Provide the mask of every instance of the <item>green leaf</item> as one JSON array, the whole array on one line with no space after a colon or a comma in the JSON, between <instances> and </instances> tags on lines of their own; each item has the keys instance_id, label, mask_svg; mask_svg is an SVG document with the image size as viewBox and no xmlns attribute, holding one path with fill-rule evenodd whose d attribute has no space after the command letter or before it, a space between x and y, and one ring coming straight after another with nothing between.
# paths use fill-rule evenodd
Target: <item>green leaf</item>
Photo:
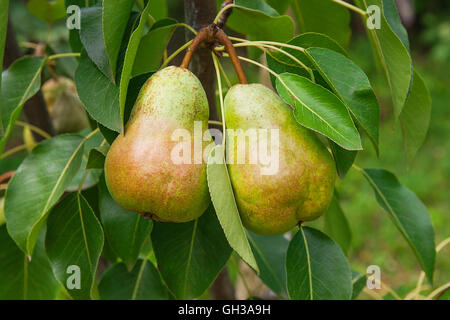
<instances>
[{"instance_id":1,"label":"green leaf","mask_svg":"<svg viewBox=\"0 0 450 320\"><path fill-rule=\"evenodd\" d=\"M108 242L113 252L125 262L129 267L133 267L139 256L139 254L146 239L150 234L153 226L152 221L144 218L141 214L135 212L131 212L124 209L117 204L110 195L103 175L99 184L99 206L101 219Z\"/></svg>"},{"instance_id":2,"label":"green leaf","mask_svg":"<svg viewBox=\"0 0 450 320\"><path fill-rule=\"evenodd\" d=\"M255 10L263 12L268 15L271 16L275 16L273 17L279 16L279 13L266 2L265 1L255 0L235 0L234 3L236 5Z\"/></svg>"},{"instance_id":3,"label":"green leaf","mask_svg":"<svg viewBox=\"0 0 450 320\"><path fill-rule=\"evenodd\" d=\"M230 256L232 250L229 246L217 220L211 206L200 218L194 221L185 223L154 223L154 228L152 234L152 242L159 269L170 291L179 299L190 299L198 297L207 289L225 265Z\"/></svg>"},{"instance_id":4,"label":"green leaf","mask_svg":"<svg viewBox=\"0 0 450 320\"><path fill-rule=\"evenodd\" d=\"M147 260L140 260L138 262L131 272L128 271L126 265L123 263L116 264L109 268L104 274L99 285L100 296L102 300L166 300L169 298L168 293L162 282L160 275L155 267Z\"/></svg>"},{"instance_id":5,"label":"green leaf","mask_svg":"<svg viewBox=\"0 0 450 320\"><path fill-rule=\"evenodd\" d=\"M245 34L253 40L280 41L285 42L292 38L294 34L294 23L290 17L286 15L280 16L273 16L262 11L237 5L239 6L233 8L233 12L228 19L226 25L237 32ZM248 6L252 2L254 8L259 6L258 1L246 1ZM272 14L277 15L276 11L272 9ZM219 6L221 4L217 2Z\"/></svg>"},{"instance_id":6,"label":"green leaf","mask_svg":"<svg viewBox=\"0 0 450 320\"><path fill-rule=\"evenodd\" d=\"M88 170L85 177L84 177L87 167L87 163L90 152L93 148L100 146L103 140L103 137L100 132L96 132L89 140L87 140L84 146L83 153L82 162L78 171L74 178L72 179L71 183L67 189L65 190L69 192L78 190L80 184L83 178L84 179L83 184L81 189L84 190L89 188L97 184L99 180L101 174L103 170L98 170L103 168ZM79 133L86 137L87 135L91 133L89 130L84 130Z\"/></svg>"},{"instance_id":7,"label":"green leaf","mask_svg":"<svg viewBox=\"0 0 450 320\"><path fill-rule=\"evenodd\" d=\"M8 21L9 5L9 0L0 1L0 56L0 61L3 61L6 38ZM0 77L0 111L2 110L1 101L2 101L1 96L2 93L1 88L2 77ZM3 136L3 123L1 120L0 125L0 132ZM1 64L0 67L0 73L2 72L3 64ZM0 153L1 155L1 150Z\"/></svg>"},{"instance_id":8,"label":"green leaf","mask_svg":"<svg viewBox=\"0 0 450 320\"><path fill-rule=\"evenodd\" d=\"M379 123L380 113L379 104L368 79L364 72L353 62L340 53L324 48L309 48L306 51L317 69L330 86L336 95L342 100L349 110L359 126L365 131L371 140L378 154Z\"/></svg>"},{"instance_id":9,"label":"green leaf","mask_svg":"<svg viewBox=\"0 0 450 320\"><path fill-rule=\"evenodd\" d=\"M85 198L81 194L73 193L66 197L53 208L50 213L47 222L47 229L45 245L54 273L59 281L65 288L72 298L77 299L92 299L96 297L95 279L98 263L104 242L103 232L100 223ZM75 281L72 279L77 276L81 277L79 280L80 288L74 288L68 287L69 283L73 285ZM77 266L79 273L69 271L69 266Z\"/></svg>"},{"instance_id":10,"label":"green leaf","mask_svg":"<svg viewBox=\"0 0 450 320\"><path fill-rule=\"evenodd\" d=\"M314 33L305 33L291 39L287 44L306 49L312 47L318 47L327 48L347 56L347 54L344 49L335 41L324 34ZM274 51L268 51L266 55L268 66L274 71L279 74L286 72L293 73L305 77L309 77L308 73L305 69L283 53ZM314 65L303 51L282 47L281 49L293 56L310 68L315 69ZM320 85L319 81L322 80L320 75L315 71L316 80ZM276 78L271 74L271 80L274 87L276 86Z\"/></svg>"},{"instance_id":11,"label":"green leaf","mask_svg":"<svg viewBox=\"0 0 450 320\"><path fill-rule=\"evenodd\" d=\"M82 8L81 13L81 20L80 39L89 57L103 74L114 83L113 73L109 61L108 55L105 46L102 22L102 7L95 7Z\"/></svg>"},{"instance_id":12,"label":"green leaf","mask_svg":"<svg viewBox=\"0 0 450 320\"><path fill-rule=\"evenodd\" d=\"M67 15L67 19L72 19L69 21L74 22L73 18L79 18L77 17L76 16L76 11L72 10L74 8L71 8L71 11L67 12L67 7L68 9L71 5L75 5L79 8L84 8L87 6L94 5L94 0L65 0L65 4ZM72 52L81 52L83 47L83 44L81 43L80 36L80 30L79 30L75 28L70 30L69 31L69 41L70 47L72 50ZM81 22L80 25L81 27Z\"/></svg>"},{"instance_id":13,"label":"green leaf","mask_svg":"<svg viewBox=\"0 0 450 320\"><path fill-rule=\"evenodd\" d=\"M357 151L352 151L344 149L335 143L333 141L329 140L330 149L331 149L336 166L337 172L341 179L344 179L348 171L352 166L356 157L357 153Z\"/></svg>"},{"instance_id":14,"label":"green leaf","mask_svg":"<svg viewBox=\"0 0 450 320\"><path fill-rule=\"evenodd\" d=\"M120 132L122 126L119 107L119 90L95 65L85 54L82 54L79 65L75 74L75 80L78 94L87 111L92 118L106 127L116 132Z\"/></svg>"},{"instance_id":15,"label":"green leaf","mask_svg":"<svg viewBox=\"0 0 450 320\"><path fill-rule=\"evenodd\" d=\"M285 263L287 250L289 242L283 235L269 236L263 236L247 231L249 236L248 238L257 263L260 271L259 277L267 286L277 294L283 296L287 293L286 284L286 276Z\"/></svg>"},{"instance_id":16,"label":"green leaf","mask_svg":"<svg viewBox=\"0 0 450 320\"><path fill-rule=\"evenodd\" d=\"M117 61L123 37L124 36L128 21L134 2L133 0L121 0L109 1L103 0L103 12L102 19L104 43L109 60L109 64L112 71L112 78L115 79L116 73Z\"/></svg>"},{"instance_id":17,"label":"green leaf","mask_svg":"<svg viewBox=\"0 0 450 320\"><path fill-rule=\"evenodd\" d=\"M89 152L88 158L86 166L86 169L102 169L104 168L104 164L107 153L110 147L109 144L105 144L98 147L92 148Z\"/></svg>"},{"instance_id":18,"label":"green leaf","mask_svg":"<svg viewBox=\"0 0 450 320\"><path fill-rule=\"evenodd\" d=\"M248 264L259 273L259 269L249 244L245 230L242 223L235 199L232 187L224 157L224 149L222 145L216 145L211 151L209 155L207 167L207 174L208 186L212 202L221 226L230 245L240 256ZM219 163L214 163L214 158L220 157Z\"/></svg>"},{"instance_id":19,"label":"green leaf","mask_svg":"<svg viewBox=\"0 0 450 320\"><path fill-rule=\"evenodd\" d=\"M367 278L366 277L364 274L361 274L356 271L352 270L352 282L353 286L352 295L352 300L355 300L363 290L366 285Z\"/></svg>"},{"instance_id":20,"label":"green leaf","mask_svg":"<svg viewBox=\"0 0 450 320\"><path fill-rule=\"evenodd\" d=\"M165 0L149 0L150 12L151 16L156 20L160 20L165 18L168 17L168 10L167 1Z\"/></svg>"},{"instance_id":21,"label":"green leaf","mask_svg":"<svg viewBox=\"0 0 450 320\"><path fill-rule=\"evenodd\" d=\"M15 123L20 114L24 104L26 101L39 91L41 80L41 71L45 64L46 60L44 57L26 57L17 60L6 70L2 73L1 88L1 119L4 131L4 135L0 141L0 155L2 153L6 143L10 136Z\"/></svg>"},{"instance_id":22,"label":"green leaf","mask_svg":"<svg viewBox=\"0 0 450 320\"><path fill-rule=\"evenodd\" d=\"M119 107L120 113L121 127L119 132L123 134L123 127L125 106L127 95L128 87L132 73L133 66L138 49L147 19L149 12L150 7L148 2L141 14L138 24L136 28L132 33L129 39L124 59L121 75L119 87Z\"/></svg>"},{"instance_id":23,"label":"green leaf","mask_svg":"<svg viewBox=\"0 0 450 320\"><path fill-rule=\"evenodd\" d=\"M385 73L392 97L395 117L399 116L407 99L410 87L412 76L412 60L408 50L402 42L398 35L392 30L390 25L386 19L382 0L355 0L355 3L365 11L368 6L375 5L383 9L383 15L381 16L380 29L370 29L366 27L367 32L371 39L372 48L376 53L379 61Z\"/></svg>"},{"instance_id":24,"label":"green leaf","mask_svg":"<svg viewBox=\"0 0 450 320\"><path fill-rule=\"evenodd\" d=\"M435 263L435 253L434 230L430 216L425 206L413 192L401 184L393 174L385 170L379 169L365 169L361 171L374 190L378 202L382 208L386 210L395 225L399 230L413 250L430 283L432 283Z\"/></svg>"},{"instance_id":25,"label":"green leaf","mask_svg":"<svg viewBox=\"0 0 450 320\"><path fill-rule=\"evenodd\" d=\"M347 300L351 298L352 290L351 271L345 256L340 247L324 234L317 230L307 227L301 227L299 232L292 239L287 252L286 264L287 286L290 298L300 300Z\"/></svg>"},{"instance_id":26,"label":"green leaf","mask_svg":"<svg viewBox=\"0 0 450 320\"><path fill-rule=\"evenodd\" d=\"M338 199L335 193L329 206L327 211L324 216L324 232L338 244L341 248L345 254L347 254L351 245L352 235L351 229L346 217L343 212Z\"/></svg>"},{"instance_id":27,"label":"green leaf","mask_svg":"<svg viewBox=\"0 0 450 320\"><path fill-rule=\"evenodd\" d=\"M30 0L27 5L29 11L36 17L48 23L52 23L65 17L66 13L65 7L64 0L51 0L53 1L45 0Z\"/></svg>"},{"instance_id":28,"label":"green leaf","mask_svg":"<svg viewBox=\"0 0 450 320\"><path fill-rule=\"evenodd\" d=\"M26 256L8 235L6 226L0 226L0 242L1 246L0 255L0 290L0 300L13 300L20 299L27 300L54 299L60 287L52 272L44 247L44 236L45 230L42 230L37 242L33 258L30 262Z\"/></svg>"},{"instance_id":29,"label":"green leaf","mask_svg":"<svg viewBox=\"0 0 450 320\"><path fill-rule=\"evenodd\" d=\"M430 93L421 76L415 71L411 91L407 101L399 117L403 136L404 147L407 161L410 163L414 158L418 150L422 145L425 140L427 132L429 127L431 115L431 105L432 103Z\"/></svg>"},{"instance_id":30,"label":"green leaf","mask_svg":"<svg viewBox=\"0 0 450 320\"><path fill-rule=\"evenodd\" d=\"M284 73L277 80L276 88L283 100L294 107L294 115L297 121L302 125L310 129L318 132L326 136L347 150L358 150L362 149L361 142L359 134L347 109L340 99L329 91L305 78L294 74Z\"/></svg>"},{"instance_id":31,"label":"green leaf","mask_svg":"<svg viewBox=\"0 0 450 320\"><path fill-rule=\"evenodd\" d=\"M266 0L266 2L280 14L284 14L287 10L292 1L293 0Z\"/></svg>"},{"instance_id":32,"label":"green leaf","mask_svg":"<svg viewBox=\"0 0 450 320\"><path fill-rule=\"evenodd\" d=\"M407 48L408 52L410 49L409 45L409 41L407 32L402 23L394 0L383 0L383 12L386 19L394 33L399 37L403 44Z\"/></svg>"},{"instance_id":33,"label":"green leaf","mask_svg":"<svg viewBox=\"0 0 450 320\"><path fill-rule=\"evenodd\" d=\"M338 42L341 46L346 47L349 42L351 34L350 21L350 15L347 9L329 0L292 0L292 6L293 12L297 22L299 33L312 32L322 33L325 34Z\"/></svg>"},{"instance_id":34,"label":"green leaf","mask_svg":"<svg viewBox=\"0 0 450 320\"><path fill-rule=\"evenodd\" d=\"M22 163L8 184L8 188L5 195L5 215L7 223L8 232L24 253L31 257L37 238L48 213L63 193L79 169L82 158L85 139L79 135L66 134L45 140L35 147L32 152Z\"/></svg>"},{"instance_id":35,"label":"green leaf","mask_svg":"<svg viewBox=\"0 0 450 320\"><path fill-rule=\"evenodd\" d=\"M132 74L134 76L150 72L153 72L158 70L168 43L177 27L177 22L172 19L165 19L155 23L152 28L141 40L137 52Z\"/></svg>"}]
</instances>

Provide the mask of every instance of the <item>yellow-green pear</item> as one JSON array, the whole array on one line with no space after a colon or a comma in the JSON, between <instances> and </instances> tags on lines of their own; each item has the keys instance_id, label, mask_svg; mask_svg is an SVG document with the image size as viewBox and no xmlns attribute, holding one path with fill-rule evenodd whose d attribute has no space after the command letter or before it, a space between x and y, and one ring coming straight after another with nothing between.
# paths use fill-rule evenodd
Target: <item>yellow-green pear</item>
<instances>
[{"instance_id":1,"label":"yellow-green pear","mask_svg":"<svg viewBox=\"0 0 450 320\"><path fill-rule=\"evenodd\" d=\"M141 213L156 220L174 222L184 222L194 220L204 213L210 202L206 176L206 165L200 149L200 161L194 154L194 121L201 125L204 131L208 128L209 109L206 94L200 82L195 75L185 68L170 66L152 75L142 87L135 104L123 135L119 135L111 146L105 161L105 173L106 183L112 197L125 209ZM208 146L211 142L211 137L207 131L199 149ZM180 161L179 156L186 156L185 152L190 153L188 161ZM188 144L188 148L179 148L181 140ZM179 133L183 134L183 139L179 139Z\"/></svg>"},{"instance_id":2,"label":"yellow-green pear","mask_svg":"<svg viewBox=\"0 0 450 320\"><path fill-rule=\"evenodd\" d=\"M313 132L299 125L294 118L291 108L286 104L270 89L260 84L239 84L232 87L227 93L224 103L227 128L227 152L229 173L238 207L244 226L254 232L266 235L280 234L289 231L300 222L314 220L325 212L332 198L336 174L335 164L330 153ZM247 137L245 146L239 143L239 128ZM240 155L243 160L242 151L246 161L238 161ZM255 145L255 129L258 139ZM263 154L271 156L264 159ZM266 153L260 152L265 149Z\"/></svg>"}]
</instances>

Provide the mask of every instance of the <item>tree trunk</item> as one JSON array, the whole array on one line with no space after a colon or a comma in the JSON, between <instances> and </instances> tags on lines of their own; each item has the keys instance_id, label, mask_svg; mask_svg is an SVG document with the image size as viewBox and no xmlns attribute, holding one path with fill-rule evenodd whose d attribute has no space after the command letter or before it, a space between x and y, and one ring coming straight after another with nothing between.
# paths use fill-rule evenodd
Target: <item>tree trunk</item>
<instances>
[{"instance_id":1,"label":"tree trunk","mask_svg":"<svg viewBox=\"0 0 450 320\"><path fill-rule=\"evenodd\" d=\"M206 48L198 48L195 53L191 62L190 67L191 71L199 78L206 92L208 100L211 120L219 120L216 104L215 85L215 72L210 50ZM197 31L213 22L216 12L216 1L208 0L184 0L185 10L185 22L193 27ZM186 38L191 39L193 34L189 31L186 31Z\"/></svg>"},{"instance_id":2,"label":"tree trunk","mask_svg":"<svg viewBox=\"0 0 450 320\"><path fill-rule=\"evenodd\" d=\"M44 101L41 91L37 91L39 92L26 102L24 106L24 113L28 122L42 129L51 135L54 135L54 128ZM8 21L7 35L6 40L6 47L3 64L4 69L8 68L14 61L22 56L22 54L18 46L11 21ZM39 135L34 134L35 141L40 141L45 139Z\"/></svg>"},{"instance_id":3,"label":"tree trunk","mask_svg":"<svg viewBox=\"0 0 450 320\"><path fill-rule=\"evenodd\" d=\"M216 85L214 65L211 56L210 50L206 48L198 48L193 57L190 66L191 71L199 78L205 90L208 100L211 120L219 120L216 104L216 95L215 91ZM193 27L197 31L213 22L216 14L216 0L184 0L185 12L185 22ZM217 278L211 287L210 291L213 298L223 300L235 299L234 288L229 278L226 268L219 273ZM187 30L185 38L192 39L192 33Z\"/></svg>"}]
</instances>

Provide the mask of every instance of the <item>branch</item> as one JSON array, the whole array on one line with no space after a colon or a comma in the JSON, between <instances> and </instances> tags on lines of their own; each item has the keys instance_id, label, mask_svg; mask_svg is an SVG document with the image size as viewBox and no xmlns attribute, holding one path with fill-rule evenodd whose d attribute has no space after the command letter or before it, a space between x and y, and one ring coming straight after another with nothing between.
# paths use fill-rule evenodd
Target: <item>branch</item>
<instances>
[{"instance_id":1,"label":"branch","mask_svg":"<svg viewBox=\"0 0 450 320\"><path fill-rule=\"evenodd\" d=\"M193 55L193 54L199 46L206 42L207 43L213 43L214 41L214 30L212 30L213 27L214 26L210 25L206 27L201 29L197 35L193 40L186 53L180 66L180 67L184 68L188 68Z\"/></svg>"},{"instance_id":2,"label":"branch","mask_svg":"<svg viewBox=\"0 0 450 320\"><path fill-rule=\"evenodd\" d=\"M222 4L220 8L219 13L221 13L217 21L216 25L220 28L222 29L224 25L225 25L228 18L232 12L232 10L233 6L230 6L229 5L234 3L234 1L232 0L225 0ZM226 10L225 8L228 6L229 6Z\"/></svg>"}]
</instances>

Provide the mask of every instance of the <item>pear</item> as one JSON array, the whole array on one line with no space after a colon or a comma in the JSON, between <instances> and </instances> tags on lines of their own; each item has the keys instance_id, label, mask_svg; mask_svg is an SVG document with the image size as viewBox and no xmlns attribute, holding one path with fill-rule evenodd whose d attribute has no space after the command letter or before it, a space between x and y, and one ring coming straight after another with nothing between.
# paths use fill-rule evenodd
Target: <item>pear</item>
<instances>
[{"instance_id":1,"label":"pear","mask_svg":"<svg viewBox=\"0 0 450 320\"><path fill-rule=\"evenodd\" d=\"M206 163L203 158L199 161L194 159L194 121L198 121L203 128L208 128L209 109L206 94L199 80L189 70L171 65L152 75L143 86L138 96L123 134L119 135L109 149L105 162L105 180L111 195L117 203L127 210L141 213L157 221L184 222L196 219L206 210L210 202L206 176ZM211 143L211 136L207 130L203 137L202 148ZM178 155L185 152L192 155L188 161L179 162ZM181 130L187 136L181 140L172 135ZM187 143L190 148L179 149L180 143Z\"/></svg>"},{"instance_id":2,"label":"pear","mask_svg":"<svg viewBox=\"0 0 450 320\"><path fill-rule=\"evenodd\" d=\"M314 220L325 212L332 198L336 176L335 165L331 155L318 138L315 133L299 125L296 121L289 106L284 103L272 90L260 84L239 84L232 87L227 93L224 103L227 132L227 160L230 177L237 204L244 226L253 232L265 235L281 234L288 231L300 222ZM235 131L241 129L244 134L249 133L248 129L269 129L265 134L258 135L258 145L249 144L251 134L248 135L246 145L239 145L238 138L233 138L230 129ZM256 156L262 157L260 149L267 145L267 155L271 155L270 150L279 150L273 153L276 171L263 171L269 167L269 161L254 160ZM245 161L237 161L244 151Z\"/></svg>"},{"instance_id":3,"label":"pear","mask_svg":"<svg viewBox=\"0 0 450 320\"><path fill-rule=\"evenodd\" d=\"M55 79L50 79L45 82L42 87L43 96L48 110L54 126L57 133L74 133L90 127L89 119L84 109L84 107L77 94L75 84L72 80L65 77L60 76Z\"/></svg>"}]
</instances>

